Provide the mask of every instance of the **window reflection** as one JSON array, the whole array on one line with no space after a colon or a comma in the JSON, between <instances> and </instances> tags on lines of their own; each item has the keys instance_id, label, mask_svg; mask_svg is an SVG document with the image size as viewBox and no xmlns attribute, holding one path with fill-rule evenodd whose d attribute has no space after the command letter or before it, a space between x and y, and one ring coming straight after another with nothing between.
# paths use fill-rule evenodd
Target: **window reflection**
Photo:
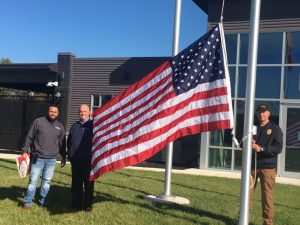
<instances>
[{"instance_id":1,"label":"window reflection","mask_svg":"<svg viewBox=\"0 0 300 225\"><path fill-rule=\"evenodd\" d=\"M241 170L242 168L242 151L240 150L235 150L234 155L235 153L234 160L234 169L237 170Z\"/></svg>"},{"instance_id":2,"label":"window reflection","mask_svg":"<svg viewBox=\"0 0 300 225\"><path fill-rule=\"evenodd\" d=\"M101 94L101 106L105 105L108 101L112 99L112 97L114 96L110 95Z\"/></svg>"},{"instance_id":3,"label":"window reflection","mask_svg":"<svg viewBox=\"0 0 300 225\"><path fill-rule=\"evenodd\" d=\"M229 129L225 130L217 130L210 132L210 144L214 146L226 146L231 147L232 140L231 135L231 130Z\"/></svg>"},{"instance_id":4,"label":"window reflection","mask_svg":"<svg viewBox=\"0 0 300 225\"><path fill-rule=\"evenodd\" d=\"M284 74L284 98L291 99L299 99L300 97L300 67L285 67Z\"/></svg>"},{"instance_id":5,"label":"window reflection","mask_svg":"<svg viewBox=\"0 0 300 225\"><path fill-rule=\"evenodd\" d=\"M237 103L237 107L236 112L237 110L236 117L235 132L237 140L240 142L242 139L243 135L244 121L245 105L245 101L241 100L238 100Z\"/></svg>"},{"instance_id":6,"label":"window reflection","mask_svg":"<svg viewBox=\"0 0 300 225\"><path fill-rule=\"evenodd\" d=\"M283 34L281 33L260 33L259 35L258 48L257 63L260 64L279 64L281 63L282 53L281 55L282 49L282 40ZM240 64L247 64L248 54L249 33L245 34L241 34L240 37L241 42L240 51Z\"/></svg>"},{"instance_id":7,"label":"window reflection","mask_svg":"<svg viewBox=\"0 0 300 225\"><path fill-rule=\"evenodd\" d=\"M230 149L216 148L210 148L209 151L209 167L212 168L219 168L230 169L231 167L231 151Z\"/></svg>"},{"instance_id":8,"label":"window reflection","mask_svg":"<svg viewBox=\"0 0 300 225\"><path fill-rule=\"evenodd\" d=\"M287 32L286 35L286 52L285 63L290 64L300 63L300 41L299 43L300 37L300 32Z\"/></svg>"},{"instance_id":9,"label":"window reflection","mask_svg":"<svg viewBox=\"0 0 300 225\"><path fill-rule=\"evenodd\" d=\"M228 62L228 64L236 64L236 60L237 46L237 34L226 34L225 37L226 47Z\"/></svg>"},{"instance_id":10,"label":"window reflection","mask_svg":"<svg viewBox=\"0 0 300 225\"><path fill-rule=\"evenodd\" d=\"M258 98L279 98L280 96L280 85L281 77L280 75L281 71L280 67L257 67L255 97ZM243 97L243 99L246 95L247 70L247 67L240 67L239 70L239 78L238 97Z\"/></svg>"},{"instance_id":11,"label":"window reflection","mask_svg":"<svg viewBox=\"0 0 300 225\"><path fill-rule=\"evenodd\" d=\"M93 113L96 109L97 109L105 104L110 100L112 99L113 95L109 94L99 94L97 95L92 95L91 108Z\"/></svg>"},{"instance_id":12,"label":"window reflection","mask_svg":"<svg viewBox=\"0 0 300 225\"><path fill-rule=\"evenodd\" d=\"M248 33L246 34L241 34L240 37L240 64L247 64L248 52L248 47L249 37Z\"/></svg>"},{"instance_id":13,"label":"window reflection","mask_svg":"<svg viewBox=\"0 0 300 225\"><path fill-rule=\"evenodd\" d=\"M257 62L259 64L279 64L281 63L282 55L282 42L283 34L281 33L261 33L259 36L259 40Z\"/></svg>"},{"instance_id":14,"label":"window reflection","mask_svg":"<svg viewBox=\"0 0 300 225\"><path fill-rule=\"evenodd\" d=\"M235 82L236 78L235 73L235 67L229 67L230 78L231 88L231 96L234 97L235 93Z\"/></svg>"},{"instance_id":15,"label":"window reflection","mask_svg":"<svg viewBox=\"0 0 300 225\"><path fill-rule=\"evenodd\" d=\"M300 172L300 166L299 162L300 154L300 123L299 119L300 109L298 108L288 108L287 111L287 119L286 128L287 126L286 135L286 146L285 169L286 171L295 172Z\"/></svg>"},{"instance_id":16,"label":"window reflection","mask_svg":"<svg viewBox=\"0 0 300 225\"><path fill-rule=\"evenodd\" d=\"M256 88L255 98L280 98L280 86L281 76L280 78L281 68L279 67L257 67Z\"/></svg>"},{"instance_id":17,"label":"window reflection","mask_svg":"<svg viewBox=\"0 0 300 225\"><path fill-rule=\"evenodd\" d=\"M238 97L240 97L244 98L246 94L246 90L247 74L247 67L239 67L238 74Z\"/></svg>"}]
</instances>

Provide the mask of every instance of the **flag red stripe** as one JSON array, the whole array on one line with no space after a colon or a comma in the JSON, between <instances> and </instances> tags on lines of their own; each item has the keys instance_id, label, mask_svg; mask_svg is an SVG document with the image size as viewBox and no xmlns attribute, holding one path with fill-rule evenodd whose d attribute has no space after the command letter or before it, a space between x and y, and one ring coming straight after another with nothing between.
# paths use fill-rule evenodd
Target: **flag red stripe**
<instances>
[{"instance_id":1,"label":"flag red stripe","mask_svg":"<svg viewBox=\"0 0 300 225\"><path fill-rule=\"evenodd\" d=\"M134 165L145 160L149 158L155 154L159 151L165 146L169 143L177 139L177 138L202 132L206 132L212 130L220 129L224 129L229 128L231 124L230 120L222 120L224 121L219 121L211 122L204 124L200 126L196 125L191 127L181 129L177 131L172 135L168 137L169 138L164 141L159 143L158 145L154 146L148 150L143 152L142 153L131 156L124 159L113 162L107 165L102 167L95 173L90 175L90 180L93 180L99 176L104 174L110 171L125 167L125 166L129 166Z\"/></svg>"}]
</instances>

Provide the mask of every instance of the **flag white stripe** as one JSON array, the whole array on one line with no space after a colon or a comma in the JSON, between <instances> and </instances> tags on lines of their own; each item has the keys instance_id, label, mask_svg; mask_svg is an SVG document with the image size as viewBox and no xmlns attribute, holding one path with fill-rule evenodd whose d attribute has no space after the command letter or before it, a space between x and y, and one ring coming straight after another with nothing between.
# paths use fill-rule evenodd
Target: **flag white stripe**
<instances>
[{"instance_id":1,"label":"flag white stripe","mask_svg":"<svg viewBox=\"0 0 300 225\"><path fill-rule=\"evenodd\" d=\"M224 96L219 96L210 98L202 99L197 101L191 102L184 108L180 110L178 110L173 114L163 118L154 121L138 129L136 132L129 135L122 139L118 139L118 141L112 142L105 145L99 149L93 155L93 160L99 156L107 151L120 145L122 145L132 141L141 136L147 133L152 130L156 129L160 127L163 127L171 123L180 117L187 112L196 109L200 109L205 107L228 103L227 100L228 100L226 95ZM96 149L100 144L111 138L112 136L116 136L121 134L121 131L117 131L111 133L108 135L101 138L94 145ZM128 127L132 128L132 124ZM122 131L123 133L127 131ZM137 123L136 125L141 124Z\"/></svg>"},{"instance_id":2,"label":"flag white stripe","mask_svg":"<svg viewBox=\"0 0 300 225\"><path fill-rule=\"evenodd\" d=\"M200 92L203 90L209 90L222 87L225 87L226 83L225 80L221 79L210 83L206 83L198 85L197 87L185 93L185 95L180 95L163 102L161 106L158 106L158 108L151 111L147 113L133 123L124 127L123 129L118 129L117 131L109 133L108 135L102 137L94 143L93 148L93 150L97 148L98 145L102 142L107 140L112 137L119 135L135 127L140 124L147 119L152 117L154 115L170 107L170 106L174 106L187 99L194 95L195 93ZM105 133L111 129L107 128L100 131L94 134L94 139L95 139L104 133ZM206 104L201 102L199 106L196 107L201 108L207 106L213 102L209 102ZM131 118L135 118L141 113L139 112L133 112L130 115ZM179 115L183 113L188 110L185 108L176 112ZM128 116L127 118L122 119L122 122L125 122L129 120ZM201 101L209 101L209 99L205 99ZM121 120L119 123L115 123L119 126L121 123ZM220 100L214 100L217 102ZM163 118L164 121L167 118ZM170 116L173 117L173 115Z\"/></svg>"},{"instance_id":3,"label":"flag white stripe","mask_svg":"<svg viewBox=\"0 0 300 225\"><path fill-rule=\"evenodd\" d=\"M172 70L171 67L169 67L163 71L145 84L141 87L135 91L130 94L130 95L123 99L119 102L100 114L95 117L94 120L96 120L100 119L111 112L120 108L124 105L131 101L134 97L132 96L137 96L147 91L147 90L166 77L171 74Z\"/></svg>"},{"instance_id":4,"label":"flag white stripe","mask_svg":"<svg viewBox=\"0 0 300 225\"><path fill-rule=\"evenodd\" d=\"M158 136L151 140L141 143L130 148L117 153L111 155L106 158L100 160L96 165L91 171L91 175L92 175L98 171L101 167L105 166L114 162L128 157L137 154L139 154L149 149L151 149L151 146L154 146L162 142L178 130L183 128L207 123L222 120L229 120L231 116L229 112L218 112L220 113L215 113L207 115L190 118L177 124L176 126L164 133L159 136ZM95 157L94 156L92 161L94 161Z\"/></svg>"}]
</instances>

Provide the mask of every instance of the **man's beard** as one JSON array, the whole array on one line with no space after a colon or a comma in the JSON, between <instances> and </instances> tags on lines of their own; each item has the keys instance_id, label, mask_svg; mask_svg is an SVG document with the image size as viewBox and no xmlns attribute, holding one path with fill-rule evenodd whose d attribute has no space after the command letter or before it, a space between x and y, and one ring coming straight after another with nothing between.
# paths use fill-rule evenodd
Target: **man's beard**
<instances>
[{"instance_id":1,"label":"man's beard","mask_svg":"<svg viewBox=\"0 0 300 225\"><path fill-rule=\"evenodd\" d=\"M49 115L47 116L50 121L54 121L57 120L58 116L52 117L50 117Z\"/></svg>"}]
</instances>

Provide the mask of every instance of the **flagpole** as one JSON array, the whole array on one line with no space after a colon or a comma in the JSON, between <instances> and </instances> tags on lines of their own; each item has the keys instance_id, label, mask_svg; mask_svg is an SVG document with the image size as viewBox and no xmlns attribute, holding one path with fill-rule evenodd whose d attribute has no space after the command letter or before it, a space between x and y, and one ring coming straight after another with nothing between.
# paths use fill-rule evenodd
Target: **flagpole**
<instances>
[{"instance_id":1,"label":"flagpole","mask_svg":"<svg viewBox=\"0 0 300 225\"><path fill-rule=\"evenodd\" d=\"M160 194L156 196L152 195L145 196L145 199L151 201L158 203L163 203L163 204L167 203L174 204L174 203L183 205L187 205L190 203L188 199L182 197L171 195L171 176L172 170L173 148L173 142L170 142L167 147L166 167L165 170L165 177L164 194ZM176 0L176 4L174 20L173 41L173 45L172 56L178 55L179 51L179 37L180 27L181 5L181 0Z\"/></svg>"},{"instance_id":2,"label":"flagpole","mask_svg":"<svg viewBox=\"0 0 300 225\"><path fill-rule=\"evenodd\" d=\"M243 144L242 167L241 194L240 206L239 219L239 225L247 225L249 221L249 209L250 187L251 162L252 146L252 138L254 107L255 90L256 80L256 68L257 60L258 40L259 30L260 10L261 0L251 0L250 26L249 33L248 58L248 62L246 90L245 111L244 137L247 137Z\"/></svg>"},{"instance_id":3,"label":"flagpole","mask_svg":"<svg viewBox=\"0 0 300 225\"><path fill-rule=\"evenodd\" d=\"M174 56L178 54L179 50L179 39L180 27L181 7L181 0L176 0L176 4L174 20L173 40L173 45L172 56ZM167 149L166 167L165 170L165 191L163 196L167 197L171 196L171 175L172 169L173 149L173 142L172 142L168 144Z\"/></svg>"}]
</instances>

